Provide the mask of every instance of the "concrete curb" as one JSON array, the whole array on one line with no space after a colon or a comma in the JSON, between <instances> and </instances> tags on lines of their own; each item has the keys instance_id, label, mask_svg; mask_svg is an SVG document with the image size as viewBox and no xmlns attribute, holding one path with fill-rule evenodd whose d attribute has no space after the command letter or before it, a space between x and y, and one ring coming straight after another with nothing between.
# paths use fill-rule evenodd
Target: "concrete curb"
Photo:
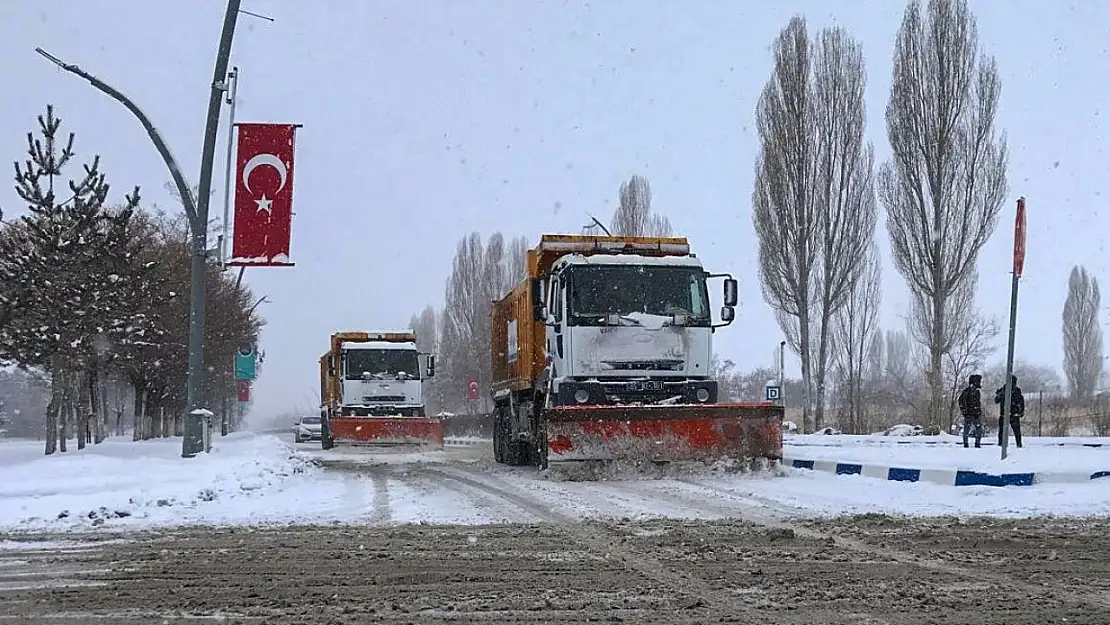
<instances>
[{"instance_id":1,"label":"concrete curb","mask_svg":"<svg viewBox=\"0 0 1110 625\"><path fill-rule=\"evenodd\" d=\"M1081 483L1103 478L1110 478L1110 470L1091 473L1081 472L1030 472L995 474L968 470L912 468L841 462L829 460L813 460L787 456L782 461L783 466L832 473L839 475L857 475L890 481L926 482L949 486L1028 486L1047 483Z\"/></svg>"}]
</instances>

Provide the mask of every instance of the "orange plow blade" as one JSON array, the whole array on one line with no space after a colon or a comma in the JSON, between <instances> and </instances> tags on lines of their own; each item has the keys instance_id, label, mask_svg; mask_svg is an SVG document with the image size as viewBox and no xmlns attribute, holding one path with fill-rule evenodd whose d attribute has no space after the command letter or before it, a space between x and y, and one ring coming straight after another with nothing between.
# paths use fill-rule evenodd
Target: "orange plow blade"
<instances>
[{"instance_id":1,"label":"orange plow blade","mask_svg":"<svg viewBox=\"0 0 1110 625\"><path fill-rule=\"evenodd\" d=\"M444 431L441 421L436 418L394 416L396 417L340 417L330 419L331 434L335 444L354 445L416 445L442 448L444 444Z\"/></svg>"},{"instance_id":2,"label":"orange plow blade","mask_svg":"<svg viewBox=\"0 0 1110 625\"><path fill-rule=\"evenodd\" d=\"M782 434L784 408L768 403L732 403L707 405L565 406L549 409L547 424L548 463L587 461L648 461L659 462L682 461L781 459L783 451Z\"/></svg>"}]
</instances>

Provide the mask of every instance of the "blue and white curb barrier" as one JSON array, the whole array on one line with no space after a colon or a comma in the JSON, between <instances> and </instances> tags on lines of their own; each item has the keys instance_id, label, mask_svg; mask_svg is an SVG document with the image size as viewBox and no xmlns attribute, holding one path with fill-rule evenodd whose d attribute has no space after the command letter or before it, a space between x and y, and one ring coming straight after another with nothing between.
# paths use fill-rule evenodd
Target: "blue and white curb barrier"
<instances>
[{"instance_id":1,"label":"blue and white curb barrier","mask_svg":"<svg viewBox=\"0 0 1110 625\"><path fill-rule=\"evenodd\" d=\"M833 473L840 475L856 475L890 481L917 482L927 482L950 486L1027 486L1046 483L1080 483L1110 477L1110 470L1091 473L1069 472L1031 472L995 474L969 470L911 468L820 460L815 460L785 457L781 463L787 467Z\"/></svg>"},{"instance_id":2,"label":"blue and white curb barrier","mask_svg":"<svg viewBox=\"0 0 1110 625\"><path fill-rule=\"evenodd\" d=\"M444 442L445 446L477 446L491 443L491 440L465 438L461 439L449 437L445 437Z\"/></svg>"}]
</instances>

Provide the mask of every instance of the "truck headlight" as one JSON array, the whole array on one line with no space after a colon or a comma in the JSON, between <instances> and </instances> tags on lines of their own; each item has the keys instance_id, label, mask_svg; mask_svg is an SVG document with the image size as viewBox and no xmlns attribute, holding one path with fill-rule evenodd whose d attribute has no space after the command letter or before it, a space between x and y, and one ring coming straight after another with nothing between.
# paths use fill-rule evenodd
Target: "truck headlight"
<instances>
[{"instance_id":1,"label":"truck headlight","mask_svg":"<svg viewBox=\"0 0 1110 625\"><path fill-rule=\"evenodd\" d=\"M575 391L574 397L577 402L581 404L586 403L589 399L589 394L587 390L583 389L579 389Z\"/></svg>"},{"instance_id":2,"label":"truck headlight","mask_svg":"<svg viewBox=\"0 0 1110 625\"><path fill-rule=\"evenodd\" d=\"M705 388L698 388L696 392L696 399L700 402L707 402L710 397L709 391Z\"/></svg>"}]
</instances>

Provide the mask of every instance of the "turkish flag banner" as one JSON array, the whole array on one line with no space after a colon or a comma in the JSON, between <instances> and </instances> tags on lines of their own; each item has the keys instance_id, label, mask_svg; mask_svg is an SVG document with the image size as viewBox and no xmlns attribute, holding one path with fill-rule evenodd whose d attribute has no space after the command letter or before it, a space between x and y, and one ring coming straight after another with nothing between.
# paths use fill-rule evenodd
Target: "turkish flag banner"
<instances>
[{"instance_id":1,"label":"turkish flag banner","mask_svg":"<svg viewBox=\"0 0 1110 625\"><path fill-rule=\"evenodd\" d=\"M233 266L291 266L289 254L290 249L294 174L294 144L297 124L240 123L236 125L238 130L235 174L234 215L231 258L226 264Z\"/></svg>"},{"instance_id":2,"label":"turkish flag banner","mask_svg":"<svg viewBox=\"0 0 1110 625\"><path fill-rule=\"evenodd\" d=\"M251 380L238 380L237 397L239 402L249 402L251 398Z\"/></svg>"}]
</instances>

